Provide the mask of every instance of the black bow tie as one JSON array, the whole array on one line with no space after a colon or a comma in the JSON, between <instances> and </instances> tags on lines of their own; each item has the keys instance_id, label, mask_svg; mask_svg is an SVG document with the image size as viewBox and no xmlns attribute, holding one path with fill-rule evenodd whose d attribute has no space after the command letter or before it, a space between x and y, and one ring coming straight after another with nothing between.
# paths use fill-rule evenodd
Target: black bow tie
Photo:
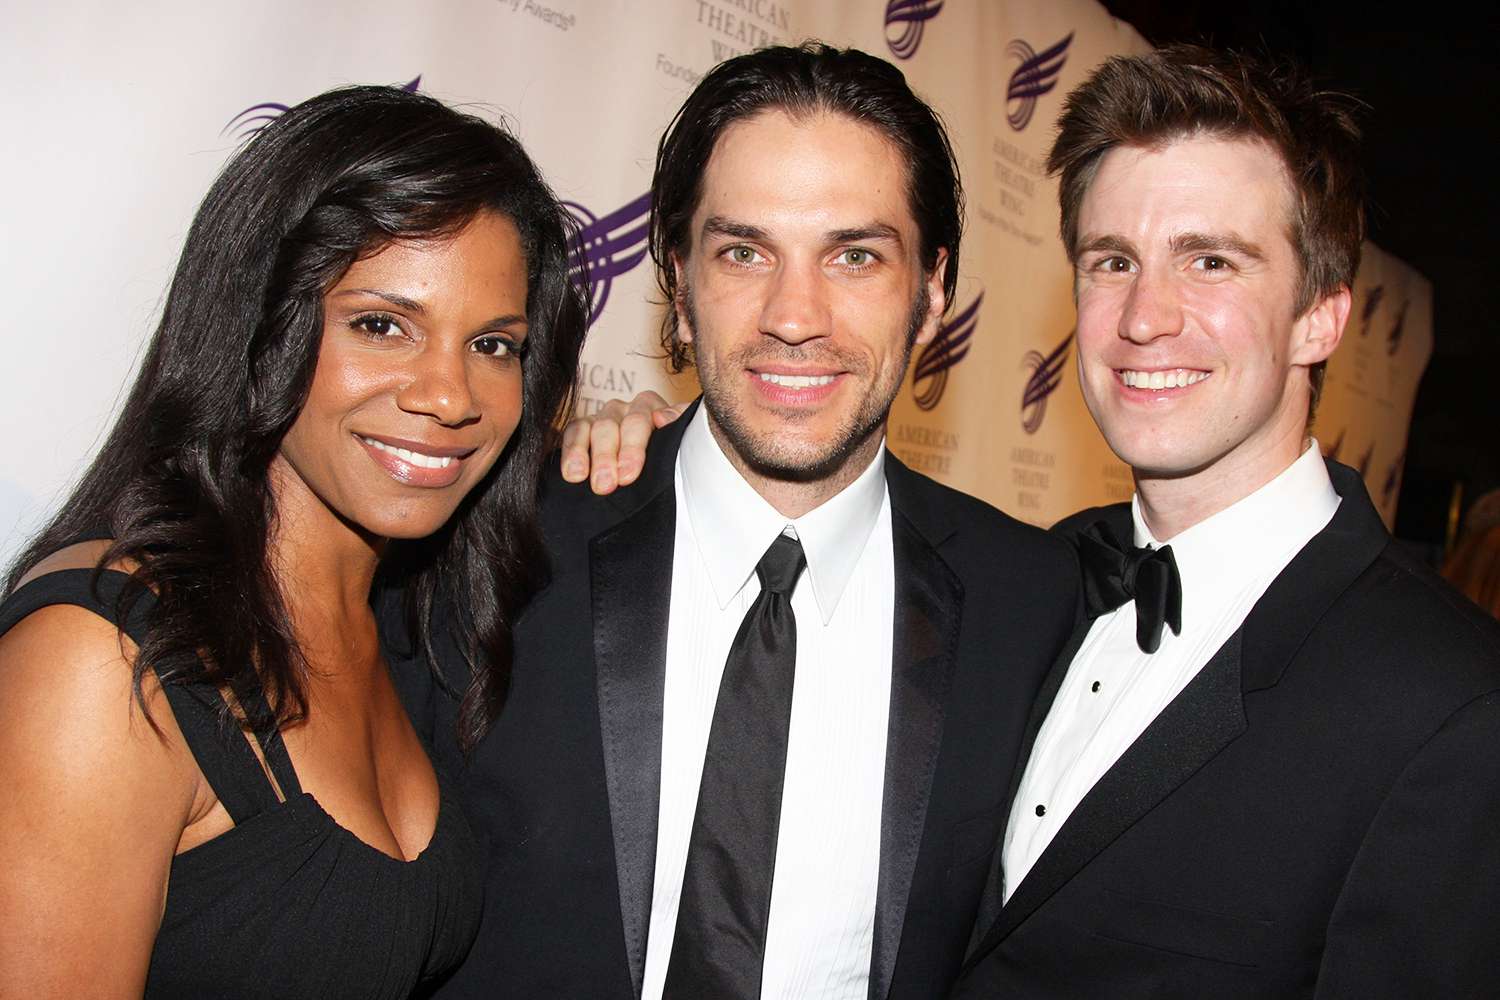
<instances>
[{"instance_id":1,"label":"black bow tie","mask_svg":"<svg viewBox=\"0 0 1500 1000\"><path fill-rule=\"evenodd\" d=\"M1178 569L1170 545L1155 549L1121 545L1105 521L1096 521L1077 535L1077 543L1082 566L1085 597L1090 616L1095 617L1114 610L1133 599L1136 605L1136 636L1139 649L1152 654L1159 648L1164 624L1169 624L1174 634L1181 634L1181 583Z\"/></svg>"}]
</instances>

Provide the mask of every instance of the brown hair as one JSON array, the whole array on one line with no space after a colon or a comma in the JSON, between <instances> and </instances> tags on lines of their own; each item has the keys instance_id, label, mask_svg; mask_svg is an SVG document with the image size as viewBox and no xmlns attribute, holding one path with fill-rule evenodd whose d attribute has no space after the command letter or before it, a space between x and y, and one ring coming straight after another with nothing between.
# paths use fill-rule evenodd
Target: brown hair
<instances>
[{"instance_id":1,"label":"brown hair","mask_svg":"<svg viewBox=\"0 0 1500 1000\"><path fill-rule=\"evenodd\" d=\"M1154 147L1196 135L1258 139L1268 144L1284 162L1294 197L1289 236L1298 258L1300 277L1296 309L1298 315L1341 287L1352 288L1365 233L1364 180L1359 161L1358 101L1345 94L1319 89L1306 75L1291 65L1276 65L1251 56L1190 45L1171 45L1143 55L1111 57L1067 97L1047 166L1060 180L1061 236L1070 260L1077 261L1080 205L1104 155L1115 146ZM1326 362L1311 366L1312 406L1320 394Z\"/></svg>"}]
</instances>

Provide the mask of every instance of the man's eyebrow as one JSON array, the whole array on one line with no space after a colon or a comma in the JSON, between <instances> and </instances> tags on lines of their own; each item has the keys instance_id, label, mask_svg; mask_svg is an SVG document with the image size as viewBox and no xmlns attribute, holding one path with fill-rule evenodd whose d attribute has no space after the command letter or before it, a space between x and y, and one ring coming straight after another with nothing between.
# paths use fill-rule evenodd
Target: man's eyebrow
<instances>
[{"instance_id":1,"label":"man's eyebrow","mask_svg":"<svg viewBox=\"0 0 1500 1000\"><path fill-rule=\"evenodd\" d=\"M837 244L885 240L893 242L899 247L903 244L900 232L894 227L883 223L872 223L868 225L830 231L827 235L827 242Z\"/></svg>"},{"instance_id":2,"label":"man's eyebrow","mask_svg":"<svg viewBox=\"0 0 1500 1000\"><path fill-rule=\"evenodd\" d=\"M825 235L825 240L831 244L872 241L891 241L900 246L903 242L899 230L888 224L875 222L870 224L829 231ZM704 236L716 236L758 241L765 241L770 237L765 230L751 224L740 222L721 216L710 216L703 223Z\"/></svg>"},{"instance_id":3,"label":"man's eyebrow","mask_svg":"<svg viewBox=\"0 0 1500 1000\"><path fill-rule=\"evenodd\" d=\"M1238 255L1257 261L1264 261L1266 257L1265 253L1258 245L1231 234L1209 234L1193 232L1174 235L1170 242L1171 250L1177 254L1200 252L1226 253Z\"/></svg>"},{"instance_id":4,"label":"man's eyebrow","mask_svg":"<svg viewBox=\"0 0 1500 1000\"><path fill-rule=\"evenodd\" d=\"M766 232L758 227L745 223L735 221L722 216L709 216L703 224L703 232L705 236L717 236L760 241L764 240L767 236Z\"/></svg>"},{"instance_id":5,"label":"man's eyebrow","mask_svg":"<svg viewBox=\"0 0 1500 1000\"><path fill-rule=\"evenodd\" d=\"M1176 234L1169 240L1169 248L1175 254L1208 252L1240 255L1258 261L1263 261L1267 258L1260 246L1231 234L1209 234L1194 232ZM1078 256L1091 253L1118 253L1137 258L1140 254L1134 244L1126 238L1112 234L1088 238L1079 247Z\"/></svg>"},{"instance_id":6,"label":"man's eyebrow","mask_svg":"<svg viewBox=\"0 0 1500 1000\"><path fill-rule=\"evenodd\" d=\"M1102 235L1089 238L1079 245L1078 256L1091 253L1118 253L1133 257L1139 257L1138 251L1133 243L1126 238L1116 235Z\"/></svg>"},{"instance_id":7,"label":"man's eyebrow","mask_svg":"<svg viewBox=\"0 0 1500 1000\"><path fill-rule=\"evenodd\" d=\"M337 297L360 295L367 295L379 298L407 312L419 315L427 313L424 305L416 300L391 292L368 288L341 289L333 294Z\"/></svg>"}]
</instances>

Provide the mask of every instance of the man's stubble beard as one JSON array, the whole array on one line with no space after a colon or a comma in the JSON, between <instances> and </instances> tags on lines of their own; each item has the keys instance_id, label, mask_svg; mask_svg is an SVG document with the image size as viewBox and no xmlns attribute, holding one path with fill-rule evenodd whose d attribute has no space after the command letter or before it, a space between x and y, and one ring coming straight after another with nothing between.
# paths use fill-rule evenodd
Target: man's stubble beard
<instances>
[{"instance_id":1,"label":"man's stubble beard","mask_svg":"<svg viewBox=\"0 0 1500 1000\"><path fill-rule=\"evenodd\" d=\"M904 379L917 335L925 320L931 299L924 282L910 309L901 362L895 378L886 385L872 384L846 422L827 438L827 447L811 451L792 447L779 435L757 435L747 424L731 391L716 377L705 377L695 349L693 355L707 413L737 456L756 475L788 482L814 483L835 476L864 443L880 431ZM827 361L857 377L870 378L866 359L821 347L810 350L784 344L770 349L762 345L773 338L762 337L761 341L724 359L724 365L729 371L738 373L758 362L781 361L788 362ZM701 329L690 285L683 283L678 290L695 340Z\"/></svg>"}]
</instances>

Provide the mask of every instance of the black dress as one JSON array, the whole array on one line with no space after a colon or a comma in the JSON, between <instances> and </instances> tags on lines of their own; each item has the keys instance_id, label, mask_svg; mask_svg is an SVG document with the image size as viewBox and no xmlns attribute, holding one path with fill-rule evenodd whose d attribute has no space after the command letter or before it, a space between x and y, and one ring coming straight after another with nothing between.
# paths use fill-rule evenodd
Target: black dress
<instances>
[{"instance_id":1,"label":"black dress","mask_svg":"<svg viewBox=\"0 0 1500 1000\"><path fill-rule=\"evenodd\" d=\"M164 684L163 690L191 753L236 825L230 831L173 857L163 917L151 957L145 992L147 998L405 998L422 982L453 968L465 955L477 929L482 905L482 856L473 833L445 785L432 841L416 859L402 862L366 844L338 825L301 786L278 733L263 741L262 750L286 798L280 802L247 741L236 731L225 733L219 725L222 696L209 685ZM0 608L0 635L38 608L59 604L79 605L116 624L139 644L151 598L146 592L122 625L114 610L129 577L109 570L101 574L97 595L90 584L91 569L50 572L18 589Z\"/></svg>"}]
</instances>

